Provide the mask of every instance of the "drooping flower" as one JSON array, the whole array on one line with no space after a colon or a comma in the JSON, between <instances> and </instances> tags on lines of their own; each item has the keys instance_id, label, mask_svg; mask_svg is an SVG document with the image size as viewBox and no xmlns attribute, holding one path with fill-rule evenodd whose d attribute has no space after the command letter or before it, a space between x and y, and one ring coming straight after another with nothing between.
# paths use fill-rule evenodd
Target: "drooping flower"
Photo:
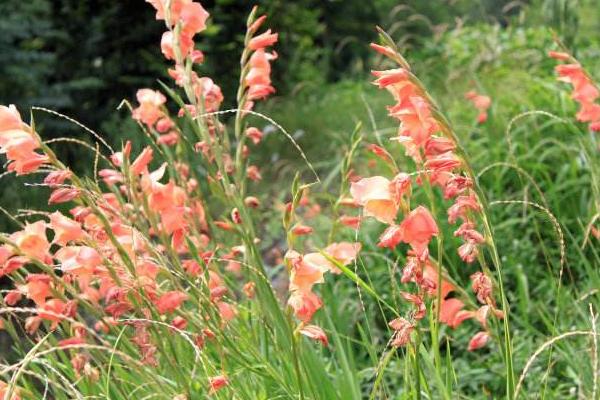
<instances>
[{"instance_id":1,"label":"drooping flower","mask_svg":"<svg viewBox=\"0 0 600 400\"><path fill-rule=\"evenodd\" d=\"M327 336L323 330L319 327L315 325L307 325L301 328L299 332L305 336L309 338L317 341L321 343L327 347L329 343Z\"/></svg>"},{"instance_id":2,"label":"drooping flower","mask_svg":"<svg viewBox=\"0 0 600 400\"><path fill-rule=\"evenodd\" d=\"M485 346L489 340L490 336L488 332L484 331L483 331L476 333L471 339L468 346L468 351L473 351L481 348Z\"/></svg>"},{"instance_id":3,"label":"drooping flower","mask_svg":"<svg viewBox=\"0 0 600 400\"><path fill-rule=\"evenodd\" d=\"M406 345L410 340L411 334L415 327L413 323L402 317L398 317L389 323L389 325L394 331L394 336L391 345L395 347L401 347Z\"/></svg>"}]
</instances>

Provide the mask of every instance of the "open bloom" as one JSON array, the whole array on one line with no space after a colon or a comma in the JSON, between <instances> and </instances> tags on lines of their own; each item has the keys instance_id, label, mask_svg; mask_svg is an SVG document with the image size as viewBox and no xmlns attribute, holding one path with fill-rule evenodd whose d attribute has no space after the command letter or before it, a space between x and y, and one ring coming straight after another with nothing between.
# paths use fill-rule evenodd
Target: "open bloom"
<instances>
[{"instance_id":1,"label":"open bloom","mask_svg":"<svg viewBox=\"0 0 600 400\"><path fill-rule=\"evenodd\" d=\"M402 241L411 245L412 248L419 257L422 257L427 251L427 247L432 237L438 235L438 228L436 223L429 211L424 206L419 206L409 213L399 226L402 232Z\"/></svg>"},{"instance_id":2,"label":"open bloom","mask_svg":"<svg viewBox=\"0 0 600 400\"><path fill-rule=\"evenodd\" d=\"M133 110L133 118L152 128L157 121L164 116L164 112L162 110L162 106L166 103L166 99L164 95L158 91L156 91L149 89L141 89L137 91L136 97L139 103L139 106Z\"/></svg>"},{"instance_id":3,"label":"open bloom","mask_svg":"<svg viewBox=\"0 0 600 400\"><path fill-rule=\"evenodd\" d=\"M369 178L364 178L356 182L352 183L350 191L353 198L358 204L364 207L364 215L371 216L384 223L391 224L395 220L398 209L397 203L391 189L391 182L387 178L380 176L376 176Z\"/></svg>"},{"instance_id":4,"label":"open bloom","mask_svg":"<svg viewBox=\"0 0 600 400\"><path fill-rule=\"evenodd\" d=\"M18 175L28 174L34 172L42 165L50 161L46 155L34 152L40 145L31 128L22 122L20 115L14 105L8 107L4 106L0 106L0 154L5 154L9 162L8 171L14 171Z\"/></svg>"},{"instance_id":5,"label":"open bloom","mask_svg":"<svg viewBox=\"0 0 600 400\"><path fill-rule=\"evenodd\" d=\"M11 240L15 242L21 252L26 256L43 261L47 261L49 257L50 242L49 244L46 234L47 224L43 221L38 221L31 224L26 224L24 229L11 235Z\"/></svg>"}]
</instances>

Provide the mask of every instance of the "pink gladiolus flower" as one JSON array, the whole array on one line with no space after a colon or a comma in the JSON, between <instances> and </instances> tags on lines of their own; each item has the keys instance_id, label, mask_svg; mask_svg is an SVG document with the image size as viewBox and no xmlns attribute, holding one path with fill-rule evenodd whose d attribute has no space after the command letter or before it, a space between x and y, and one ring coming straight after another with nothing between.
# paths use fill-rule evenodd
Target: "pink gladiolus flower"
<instances>
[{"instance_id":1,"label":"pink gladiolus flower","mask_svg":"<svg viewBox=\"0 0 600 400\"><path fill-rule=\"evenodd\" d=\"M312 233L313 232L313 228L309 226L303 225L297 225L292 228L292 233L297 236L308 235Z\"/></svg>"},{"instance_id":2,"label":"pink gladiolus flower","mask_svg":"<svg viewBox=\"0 0 600 400\"><path fill-rule=\"evenodd\" d=\"M188 297L185 293L178 291L171 291L166 293L161 296L155 301L155 305L159 314L164 314L172 312L176 310Z\"/></svg>"},{"instance_id":3,"label":"pink gladiolus flower","mask_svg":"<svg viewBox=\"0 0 600 400\"><path fill-rule=\"evenodd\" d=\"M263 134L258 128L254 127L249 127L245 132L246 136L251 139L254 145L257 145L262 140Z\"/></svg>"},{"instance_id":4,"label":"pink gladiolus flower","mask_svg":"<svg viewBox=\"0 0 600 400\"><path fill-rule=\"evenodd\" d=\"M151 161L153 157L153 151L151 147L147 146L133 162L131 165L131 172L136 175L140 175L143 172L147 170L147 167Z\"/></svg>"},{"instance_id":5,"label":"pink gladiolus flower","mask_svg":"<svg viewBox=\"0 0 600 400\"><path fill-rule=\"evenodd\" d=\"M432 136L425 145L425 154L427 158L454 151L457 145L450 139L443 137L436 136Z\"/></svg>"},{"instance_id":6,"label":"pink gladiolus flower","mask_svg":"<svg viewBox=\"0 0 600 400\"><path fill-rule=\"evenodd\" d=\"M380 247L392 249L396 247L399 243L403 241L403 230L400 226L396 225L390 225L382 234L379 239L377 246Z\"/></svg>"},{"instance_id":7,"label":"pink gladiolus flower","mask_svg":"<svg viewBox=\"0 0 600 400\"><path fill-rule=\"evenodd\" d=\"M229 385L229 382L226 376L222 375L221 375L209 378L209 387L210 385L209 393L210 395L214 394L221 389Z\"/></svg>"},{"instance_id":8,"label":"pink gladiolus flower","mask_svg":"<svg viewBox=\"0 0 600 400\"><path fill-rule=\"evenodd\" d=\"M473 351L481 348L485 346L487 343L490 337L489 333L484 331L483 331L476 333L471 339L468 346L468 351Z\"/></svg>"},{"instance_id":9,"label":"pink gladiolus flower","mask_svg":"<svg viewBox=\"0 0 600 400\"><path fill-rule=\"evenodd\" d=\"M73 346L82 345L86 343L85 339L84 339L80 337L71 337L71 338L60 340L58 343L58 347L62 348L65 347Z\"/></svg>"},{"instance_id":10,"label":"pink gladiolus flower","mask_svg":"<svg viewBox=\"0 0 600 400\"><path fill-rule=\"evenodd\" d=\"M48 260L49 256L50 243L48 242L46 234L47 224L43 221L38 221L31 224L26 224L24 229L11 235L11 239L25 256L43 261Z\"/></svg>"},{"instance_id":11,"label":"pink gladiolus flower","mask_svg":"<svg viewBox=\"0 0 600 400\"><path fill-rule=\"evenodd\" d=\"M416 295L411 293L403 292L401 294L404 299L412 303L417 308L413 316L417 321L425 317L426 311L426 306L422 296Z\"/></svg>"},{"instance_id":12,"label":"pink gladiolus flower","mask_svg":"<svg viewBox=\"0 0 600 400\"><path fill-rule=\"evenodd\" d=\"M434 296L438 296L438 285L439 275L435 268L434 269L428 262L423 270L423 285L426 286L428 294ZM449 282L444 278L442 278L442 282L440 292L442 299L445 299L451 292L455 290L454 285Z\"/></svg>"},{"instance_id":13,"label":"pink gladiolus flower","mask_svg":"<svg viewBox=\"0 0 600 400\"><path fill-rule=\"evenodd\" d=\"M479 302L483 304L487 304L489 298L490 300L493 288L491 279L481 272L477 272L472 274L470 278L472 282L472 288L476 295Z\"/></svg>"},{"instance_id":14,"label":"pink gladiolus flower","mask_svg":"<svg viewBox=\"0 0 600 400\"><path fill-rule=\"evenodd\" d=\"M15 306L22 298L22 293L18 290L10 290L9 292L4 295L4 299L5 303L9 306Z\"/></svg>"},{"instance_id":15,"label":"pink gladiolus flower","mask_svg":"<svg viewBox=\"0 0 600 400\"><path fill-rule=\"evenodd\" d=\"M370 43L370 47L377 52L381 54L390 58L395 58L396 56L395 52L390 48L386 46L382 46L378 44L374 43Z\"/></svg>"},{"instance_id":16,"label":"pink gladiolus flower","mask_svg":"<svg viewBox=\"0 0 600 400\"><path fill-rule=\"evenodd\" d=\"M85 234L79 223L63 215L58 211L50 215L50 222L49 227L54 231L55 235L52 243L57 243L61 245L65 245L69 242L78 240L83 238Z\"/></svg>"},{"instance_id":17,"label":"pink gladiolus flower","mask_svg":"<svg viewBox=\"0 0 600 400\"><path fill-rule=\"evenodd\" d=\"M297 318L304 322L309 322L316 311L322 307L322 301L315 293L297 290L292 292L288 300L288 304L293 310Z\"/></svg>"},{"instance_id":18,"label":"pink gladiolus flower","mask_svg":"<svg viewBox=\"0 0 600 400\"><path fill-rule=\"evenodd\" d=\"M7 400L21 400L21 398L19 395L20 392L18 388L14 390L10 398L7 397L9 392L8 388L10 388L8 384L2 381L0 381L0 399Z\"/></svg>"},{"instance_id":19,"label":"pink gladiolus flower","mask_svg":"<svg viewBox=\"0 0 600 400\"><path fill-rule=\"evenodd\" d=\"M289 252L286 254L286 258L290 261L292 267L290 275L290 290L293 291L297 290L306 291L310 291L313 285L317 283L324 283L324 278L323 277L324 273L332 269L332 265L324 256L319 253L310 253L302 256L294 252Z\"/></svg>"},{"instance_id":20,"label":"pink gladiolus flower","mask_svg":"<svg viewBox=\"0 0 600 400\"><path fill-rule=\"evenodd\" d=\"M338 220L341 224L351 228L354 229L358 229L360 225L361 220L361 216L352 216L342 215Z\"/></svg>"},{"instance_id":21,"label":"pink gladiolus flower","mask_svg":"<svg viewBox=\"0 0 600 400\"><path fill-rule=\"evenodd\" d=\"M357 257L362 247L360 243L340 242L338 243L333 243L327 247L324 250L330 257L334 259L338 262L343 265L347 265L353 262ZM331 272L341 272L336 268Z\"/></svg>"},{"instance_id":22,"label":"pink gladiolus flower","mask_svg":"<svg viewBox=\"0 0 600 400\"><path fill-rule=\"evenodd\" d=\"M299 330L300 333L309 338L317 341L322 343L326 348L329 344L327 336L323 330L319 327L315 325L307 325Z\"/></svg>"},{"instance_id":23,"label":"pink gladiolus flower","mask_svg":"<svg viewBox=\"0 0 600 400\"><path fill-rule=\"evenodd\" d=\"M49 197L48 204L55 204L68 202L78 197L81 191L77 188L66 187L62 187L53 191Z\"/></svg>"},{"instance_id":24,"label":"pink gladiolus flower","mask_svg":"<svg viewBox=\"0 0 600 400\"><path fill-rule=\"evenodd\" d=\"M180 15L180 19L182 22L182 34L190 37L206 29L206 21L210 14L204 9L200 3L190 2L183 5Z\"/></svg>"},{"instance_id":25,"label":"pink gladiolus flower","mask_svg":"<svg viewBox=\"0 0 600 400\"><path fill-rule=\"evenodd\" d=\"M419 257L427 251L427 247L432 237L438 235L438 227L430 213L424 206L419 206L409 213L399 226L402 231L402 241L411 245L413 249Z\"/></svg>"},{"instance_id":26,"label":"pink gladiolus flower","mask_svg":"<svg viewBox=\"0 0 600 400\"><path fill-rule=\"evenodd\" d=\"M454 204L448 209L448 221L452 224L456 222L459 217L464 221L468 221L468 212L478 212L482 209L474 193L471 193L467 196L459 196L456 200Z\"/></svg>"},{"instance_id":27,"label":"pink gladiolus flower","mask_svg":"<svg viewBox=\"0 0 600 400\"><path fill-rule=\"evenodd\" d=\"M19 113L15 106L11 105L7 107L3 105L0 105L0 132L12 130L17 130L21 129L23 124Z\"/></svg>"},{"instance_id":28,"label":"pink gladiolus flower","mask_svg":"<svg viewBox=\"0 0 600 400\"><path fill-rule=\"evenodd\" d=\"M398 206L390 189L390 181L384 177L378 176L368 178L364 178L358 181L352 183L350 191L353 198L357 203L364 207L364 214L375 218L382 222L389 224L393 223L398 210Z\"/></svg>"},{"instance_id":29,"label":"pink gladiolus flower","mask_svg":"<svg viewBox=\"0 0 600 400\"><path fill-rule=\"evenodd\" d=\"M399 317L390 322L389 325L394 331L394 337L392 341L391 345L395 347L401 347L406 345L410 341L410 337L413 330L415 326L409 321L401 317Z\"/></svg>"},{"instance_id":30,"label":"pink gladiolus flower","mask_svg":"<svg viewBox=\"0 0 600 400\"><path fill-rule=\"evenodd\" d=\"M464 304L461 300L454 298L444 300L441 302L439 318L440 322L444 323L451 327L451 328L455 328L461 324L465 320L473 317L474 316L473 312L462 310L464 308Z\"/></svg>"},{"instance_id":31,"label":"pink gladiolus flower","mask_svg":"<svg viewBox=\"0 0 600 400\"><path fill-rule=\"evenodd\" d=\"M175 38L173 32L168 31L163 34L161 41L161 50L166 59L171 60L176 60L175 47ZM187 57L193 49L194 43L191 37L187 35L179 34L179 46L181 53L181 57Z\"/></svg>"},{"instance_id":32,"label":"pink gladiolus flower","mask_svg":"<svg viewBox=\"0 0 600 400\"><path fill-rule=\"evenodd\" d=\"M64 272L82 276L86 275L90 275L94 272L95 268L102 264L102 258L96 250L87 246L66 246L57 251L54 257L61 262L61 270Z\"/></svg>"},{"instance_id":33,"label":"pink gladiolus flower","mask_svg":"<svg viewBox=\"0 0 600 400\"><path fill-rule=\"evenodd\" d=\"M548 56L557 60L566 61L570 59L571 57L568 53L562 52L553 51L549 51L548 54Z\"/></svg>"},{"instance_id":34,"label":"pink gladiolus flower","mask_svg":"<svg viewBox=\"0 0 600 400\"><path fill-rule=\"evenodd\" d=\"M478 123L484 123L487 119L487 111L491 104L491 100L490 97L478 94L474 91L470 91L465 94L466 98L471 101L473 105L479 112L478 118Z\"/></svg>"},{"instance_id":35,"label":"pink gladiolus flower","mask_svg":"<svg viewBox=\"0 0 600 400\"><path fill-rule=\"evenodd\" d=\"M259 181L263 178L257 166L253 165L249 165L246 170L246 174L249 179L253 181Z\"/></svg>"},{"instance_id":36,"label":"pink gladiolus flower","mask_svg":"<svg viewBox=\"0 0 600 400\"><path fill-rule=\"evenodd\" d=\"M270 61L275 60L278 56L274 53L267 53L264 49L260 48L251 55L249 62L250 69L245 78L245 83L248 88L248 92L247 96L249 101L252 101L265 98L276 91L275 89L271 84L270 72L271 73Z\"/></svg>"},{"instance_id":37,"label":"pink gladiolus flower","mask_svg":"<svg viewBox=\"0 0 600 400\"><path fill-rule=\"evenodd\" d=\"M44 183L51 186L54 185L59 185L63 184L68 178L69 180L72 175L71 171L67 170L57 170L59 171L54 171L48 174L44 180Z\"/></svg>"},{"instance_id":38,"label":"pink gladiolus flower","mask_svg":"<svg viewBox=\"0 0 600 400\"><path fill-rule=\"evenodd\" d=\"M271 29L268 29L267 31L251 39L248 46L249 50L259 50L272 45L276 43L278 39L278 33L271 33Z\"/></svg>"},{"instance_id":39,"label":"pink gladiolus flower","mask_svg":"<svg viewBox=\"0 0 600 400\"><path fill-rule=\"evenodd\" d=\"M163 118L164 114L161 108L166 102L165 96L161 92L148 89L141 89L137 91L136 97L140 105L131 112L134 119L139 121L151 128L152 128L159 119Z\"/></svg>"},{"instance_id":40,"label":"pink gladiolus flower","mask_svg":"<svg viewBox=\"0 0 600 400\"><path fill-rule=\"evenodd\" d=\"M45 304L46 299L52 296L51 291L51 282L52 280L50 276L45 274L29 274L26 279L27 283L20 289L26 294L27 298L31 299L37 306Z\"/></svg>"}]
</instances>

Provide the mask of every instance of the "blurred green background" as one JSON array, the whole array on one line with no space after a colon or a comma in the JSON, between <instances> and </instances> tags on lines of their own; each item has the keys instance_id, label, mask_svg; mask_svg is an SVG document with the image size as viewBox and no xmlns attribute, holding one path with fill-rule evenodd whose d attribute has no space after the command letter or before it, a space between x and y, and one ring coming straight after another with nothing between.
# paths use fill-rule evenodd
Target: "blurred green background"
<instances>
[{"instance_id":1,"label":"blurred green background","mask_svg":"<svg viewBox=\"0 0 600 400\"><path fill-rule=\"evenodd\" d=\"M375 38L375 26L380 25L389 31L425 80L432 78L444 90L458 80L471 86L476 73L484 69L507 72L512 68L524 69L546 63L540 73L551 75L553 62L544 60L542 49L552 44L549 28L553 28L576 54L593 59L599 55L597 45L600 35L597 0L544 0L522 1L490 0L471 1L451 0L294 0L268 0L255 2L270 16L268 25L281 34L276 48L280 56L274 66L274 80L278 95L262 106L292 132L316 161L329 150L317 138L329 135L332 145L359 120L368 120L363 98L376 105L379 98L382 106L374 107L384 122L384 98L367 84L369 71L377 61L367 45ZM136 89L144 87L158 88L158 79L169 81L159 46L163 25L154 19L154 9L142 0L113 1L103 0L1 0L0 9L0 104L16 104L27 120L28 108L33 105L47 107L68 115L97 130L114 143L141 136L125 110L115 110L123 99L134 100ZM213 77L225 92L225 109L233 105L245 19L253 3L242 0L202 1L211 14L210 26L197 40L197 45L206 55L206 64L201 67L201 73ZM45 189L23 187L24 178L3 177L0 203L12 213L21 208L37 208L44 205ZM81 129L65 121L36 112L36 123L45 138L68 136L90 139ZM298 159L287 142L279 140L266 142L259 156L275 162ZM64 145L56 147L60 156L76 170L90 170L92 157L75 147ZM0 230L8 230L8 220L1 215Z\"/></svg>"}]
</instances>

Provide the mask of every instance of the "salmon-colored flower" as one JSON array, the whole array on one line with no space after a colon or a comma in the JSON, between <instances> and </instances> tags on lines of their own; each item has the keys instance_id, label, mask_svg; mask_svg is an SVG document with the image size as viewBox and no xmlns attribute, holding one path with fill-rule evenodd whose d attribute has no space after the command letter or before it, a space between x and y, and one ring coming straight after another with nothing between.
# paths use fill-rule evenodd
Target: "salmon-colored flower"
<instances>
[{"instance_id":1,"label":"salmon-colored flower","mask_svg":"<svg viewBox=\"0 0 600 400\"><path fill-rule=\"evenodd\" d=\"M423 297L419 295L411 294L413 293L402 292L401 294L404 299L410 302L415 306L416 310L413 315L414 319L419 320L425 317L426 311L426 306Z\"/></svg>"},{"instance_id":2,"label":"salmon-colored flower","mask_svg":"<svg viewBox=\"0 0 600 400\"><path fill-rule=\"evenodd\" d=\"M271 85L271 77L270 79L271 69L270 62L276 59L277 57L276 53L267 53L264 49L260 48L251 55L248 64L250 68L245 78L245 83L248 88L248 92L247 96L249 101L252 101L265 98L275 92L275 88Z\"/></svg>"},{"instance_id":3,"label":"salmon-colored flower","mask_svg":"<svg viewBox=\"0 0 600 400\"><path fill-rule=\"evenodd\" d=\"M260 200L257 198L253 196L249 196L244 199L244 203L247 207L254 208L258 208L260 205Z\"/></svg>"},{"instance_id":4,"label":"salmon-colored flower","mask_svg":"<svg viewBox=\"0 0 600 400\"><path fill-rule=\"evenodd\" d=\"M194 2L188 2L183 5L179 18L182 22L182 34L190 37L206 29L206 21L210 14L204 9L200 3Z\"/></svg>"},{"instance_id":5,"label":"salmon-colored flower","mask_svg":"<svg viewBox=\"0 0 600 400\"><path fill-rule=\"evenodd\" d=\"M38 305L42 305L45 303L46 299L52 296L51 290L52 288L51 283L52 279L49 275L43 274L29 274L26 279L27 283L20 289L26 294L27 298L31 299L34 303Z\"/></svg>"},{"instance_id":6,"label":"salmon-colored flower","mask_svg":"<svg viewBox=\"0 0 600 400\"><path fill-rule=\"evenodd\" d=\"M22 293L18 290L9 290L4 296L4 302L9 306L13 306L17 304L22 298Z\"/></svg>"},{"instance_id":7,"label":"salmon-colored flower","mask_svg":"<svg viewBox=\"0 0 600 400\"><path fill-rule=\"evenodd\" d=\"M293 310L297 318L304 322L309 322L316 311L322 307L322 301L315 293L297 290L292 292L288 300L288 304Z\"/></svg>"},{"instance_id":8,"label":"salmon-colored flower","mask_svg":"<svg viewBox=\"0 0 600 400\"><path fill-rule=\"evenodd\" d=\"M395 347L401 347L406 345L410 341L410 337L413 330L415 326L409 321L402 317L398 317L390 322L389 325L394 331L394 336L391 345Z\"/></svg>"},{"instance_id":9,"label":"salmon-colored flower","mask_svg":"<svg viewBox=\"0 0 600 400\"><path fill-rule=\"evenodd\" d=\"M308 235L312 233L313 232L313 228L309 226L299 224L299 225L294 226L292 229L292 233L297 236Z\"/></svg>"},{"instance_id":10,"label":"salmon-colored flower","mask_svg":"<svg viewBox=\"0 0 600 400\"><path fill-rule=\"evenodd\" d=\"M237 310L236 307L232 304L221 301L217 303L217 305L221 319L225 322L228 322L234 319L237 314Z\"/></svg>"},{"instance_id":11,"label":"salmon-colored flower","mask_svg":"<svg viewBox=\"0 0 600 400\"><path fill-rule=\"evenodd\" d=\"M333 243L326 247L324 251L326 253L332 258L338 262L343 265L347 265L354 261L357 257L361 249L362 245L360 243L341 242L337 243ZM341 272L337 268L333 268L332 272Z\"/></svg>"},{"instance_id":12,"label":"salmon-colored flower","mask_svg":"<svg viewBox=\"0 0 600 400\"><path fill-rule=\"evenodd\" d=\"M278 39L278 33L272 33L270 28L267 31L251 39L247 47L251 50L259 50L272 45L276 43Z\"/></svg>"},{"instance_id":13,"label":"salmon-colored flower","mask_svg":"<svg viewBox=\"0 0 600 400\"><path fill-rule=\"evenodd\" d=\"M63 184L66 180L71 178L72 174L72 172L68 170L56 170L58 171L53 171L47 175L45 179L44 178L44 183L50 186Z\"/></svg>"},{"instance_id":14,"label":"salmon-colored flower","mask_svg":"<svg viewBox=\"0 0 600 400\"><path fill-rule=\"evenodd\" d=\"M11 235L11 240L16 244L20 251L22 253L26 256L43 261L48 260L49 256L50 243L48 242L46 234L47 224L43 221L38 221L31 224L26 224L24 229Z\"/></svg>"},{"instance_id":15,"label":"salmon-colored flower","mask_svg":"<svg viewBox=\"0 0 600 400\"><path fill-rule=\"evenodd\" d=\"M472 283L472 288L476 295L479 302L483 304L487 304L489 299L491 299L492 290L493 288L491 279L482 272L476 272L470 276Z\"/></svg>"},{"instance_id":16,"label":"salmon-colored flower","mask_svg":"<svg viewBox=\"0 0 600 400\"><path fill-rule=\"evenodd\" d=\"M77 198L80 194L80 189L73 187L61 187L54 190L50 195L48 200L48 204L55 204L68 202Z\"/></svg>"},{"instance_id":17,"label":"salmon-colored flower","mask_svg":"<svg viewBox=\"0 0 600 400\"><path fill-rule=\"evenodd\" d=\"M448 221L452 224L456 222L459 217L464 221L469 220L468 216L469 212L478 212L481 210L481 206L475 194L471 192L468 196L459 196L456 200L454 204L448 209Z\"/></svg>"},{"instance_id":18,"label":"salmon-colored flower","mask_svg":"<svg viewBox=\"0 0 600 400\"><path fill-rule=\"evenodd\" d=\"M171 60L175 60L176 58L175 47L176 39L174 34L171 30L163 33L161 40L161 50L166 59ZM190 54L193 49L194 45L193 39L189 35L181 34L181 32L177 39L179 46L180 52L182 57L186 57Z\"/></svg>"},{"instance_id":19,"label":"salmon-colored flower","mask_svg":"<svg viewBox=\"0 0 600 400\"><path fill-rule=\"evenodd\" d=\"M470 311L463 310L464 304L461 300L454 298L449 298L451 299L442 300L440 307L439 320L452 328L455 328L461 324L465 320L473 317L474 313Z\"/></svg>"},{"instance_id":20,"label":"salmon-colored flower","mask_svg":"<svg viewBox=\"0 0 600 400\"><path fill-rule=\"evenodd\" d=\"M52 243L57 243L61 245L65 245L71 241L76 241L83 238L85 234L79 223L71 219L56 211L50 215L50 222L49 227L53 230L55 235Z\"/></svg>"},{"instance_id":21,"label":"salmon-colored flower","mask_svg":"<svg viewBox=\"0 0 600 400\"><path fill-rule=\"evenodd\" d=\"M21 400L21 398L19 395L20 391L18 388L14 389L12 394L11 395L9 399L8 396L9 390L9 386L6 382L0 381L0 399L7 400Z\"/></svg>"},{"instance_id":22,"label":"salmon-colored flower","mask_svg":"<svg viewBox=\"0 0 600 400\"><path fill-rule=\"evenodd\" d=\"M138 175L147 170L147 167L151 161L153 157L153 151L151 147L147 145L143 150L137 158L133 162L131 165L131 170L133 174Z\"/></svg>"},{"instance_id":23,"label":"salmon-colored flower","mask_svg":"<svg viewBox=\"0 0 600 400\"><path fill-rule=\"evenodd\" d=\"M246 174L249 179L253 181L259 181L262 179L262 175L261 175L258 167L254 165L249 165L246 170Z\"/></svg>"},{"instance_id":24,"label":"salmon-colored flower","mask_svg":"<svg viewBox=\"0 0 600 400\"><path fill-rule=\"evenodd\" d=\"M54 256L61 264L61 270L66 273L91 276L94 272L95 268L102 264L102 256L94 249L87 246L67 246L57 251Z\"/></svg>"},{"instance_id":25,"label":"salmon-colored flower","mask_svg":"<svg viewBox=\"0 0 600 400\"><path fill-rule=\"evenodd\" d=\"M210 386L209 393L210 395L215 394L215 393L230 384L226 376L222 375L221 375L213 377L209 378L209 388Z\"/></svg>"},{"instance_id":26,"label":"salmon-colored flower","mask_svg":"<svg viewBox=\"0 0 600 400\"><path fill-rule=\"evenodd\" d=\"M323 274L333 268L332 264L322 255L319 253L310 253L303 256L294 252L288 252L285 257L291 263L290 280L290 290L293 291L297 290L310 291L314 284L324 282Z\"/></svg>"},{"instance_id":27,"label":"salmon-colored flower","mask_svg":"<svg viewBox=\"0 0 600 400\"><path fill-rule=\"evenodd\" d=\"M433 296L438 296L438 287L439 275L437 270L432 266L428 262L423 269L423 284L426 288L428 293ZM449 282L443 276L441 282L442 282L441 287L439 291L442 299L446 298L450 292L454 291L455 289L454 285Z\"/></svg>"},{"instance_id":28,"label":"salmon-colored flower","mask_svg":"<svg viewBox=\"0 0 600 400\"><path fill-rule=\"evenodd\" d=\"M427 247L432 237L438 235L439 231L436 223L429 211L424 206L419 206L408 214L399 226L402 231L402 241L411 245L417 256L422 258L427 251Z\"/></svg>"},{"instance_id":29,"label":"salmon-colored flower","mask_svg":"<svg viewBox=\"0 0 600 400\"><path fill-rule=\"evenodd\" d=\"M149 89L141 89L137 91L136 97L140 105L132 111L133 118L152 128L159 119L164 117L164 113L160 108L165 104L166 100L164 95L158 91L156 91Z\"/></svg>"},{"instance_id":30,"label":"salmon-colored flower","mask_svg":"<svg viewBox=\"0 0 600 400\"><path fill-rule=\"evenodd\" d=\"M472 102L473 106L480 112L477 118L478 123L482 123L486 121L488 116L487 111L491 104L491 98L487 96L479 94L472 90L465 94L465 97Z\"/></svg>"},{"instance_id":31,"label":"salmon-colored flower","mask_svg":"<svg viewBox=\"0 0 600 400\"><path fill-rule=\"evenodd\" d=\"M178 291L171 291L162 295L155 301L155 305L159 314L164 314L172 312L176 310L188 297L185 293Z\"/></svg>"},{"instance_id":32,"label":"salmon-colored flower","mask_svg":"<svg viewBox=\"0 0 600 400\"><path fill-rule=\"evenodd\" d=\"M263 137L263 133L258 128L254 127L249 127L245 132L246 136L251 139L254 145L255 145L259 144Z\"/></svg>"},{"instance_id":33,"label":"salmon-colored flower","mask_svg":"<svg viewBox=\"0 0 600 400\"><path fill-rule=\"evenodd\" d=\"M481 348L485 346L489 340L490 336L488 332L484 331L483 331L476 333L471 339L468 346L468 351L473 351Z\"/></svg>"},{"instance_id":34,"label":"salmon-colored flower","mask_svg":"<svg viewBox=\"0 0 600 400\"><path fill-rule=\"evenodd\" d=\"M341 215L338 220L341 224L353 229L358 229L360 226L361 221L361 217L359 216L355 216Z\"/></svg>"},{"instance_id":35,"label":"salmon-colored flower","mask_svg":"<svg viewBox=\"0 0 600 400\"><path fill-rule=\"evenodd\" d=\"M549 51L548 54L548 56L557 60L566 61L570 59L571 57L568 53L562 52L553 51Z\"/></svg>"},{"instance_id":36,"label":"salmon-colored flower","mask_svg":"<svg viewBox=\"0 0 600 400\"><path fill-rule=\"evenodd\" d=\"M403 241L403 229L398 225L390 225L382 234L379 238L378 247L388 248L392 249L396 247L399 243Z\"/></svg>"},{"instance_id":37,"label":"salmon-colored flower","mask_svg":"<svg viewBox=\"0 0 600 400\"><path fill-rule=\"evenodd\" d=\"M350 191L353 198L357 203L364 207L364 214L375 218L384 223L391 224L395 220L398 209L398 206L391 191L391 183L387 178L380 176L375 176L370 178L364 178L356 182L352 183Z\"/></svg>"},{"instance_id":38,"label":"salmon-colored flower","mask_svg":"<svg viewBox=\"0 0 600 400\"><path fill-rule=\"evenodd\" d=\"M302 328L299 331L301 334L311 339L315 340L319 342L323 345L327 347L329 343L327 336L323 330L319 327L315 325L307 325Z\"/></svg>"}]
</instances>

